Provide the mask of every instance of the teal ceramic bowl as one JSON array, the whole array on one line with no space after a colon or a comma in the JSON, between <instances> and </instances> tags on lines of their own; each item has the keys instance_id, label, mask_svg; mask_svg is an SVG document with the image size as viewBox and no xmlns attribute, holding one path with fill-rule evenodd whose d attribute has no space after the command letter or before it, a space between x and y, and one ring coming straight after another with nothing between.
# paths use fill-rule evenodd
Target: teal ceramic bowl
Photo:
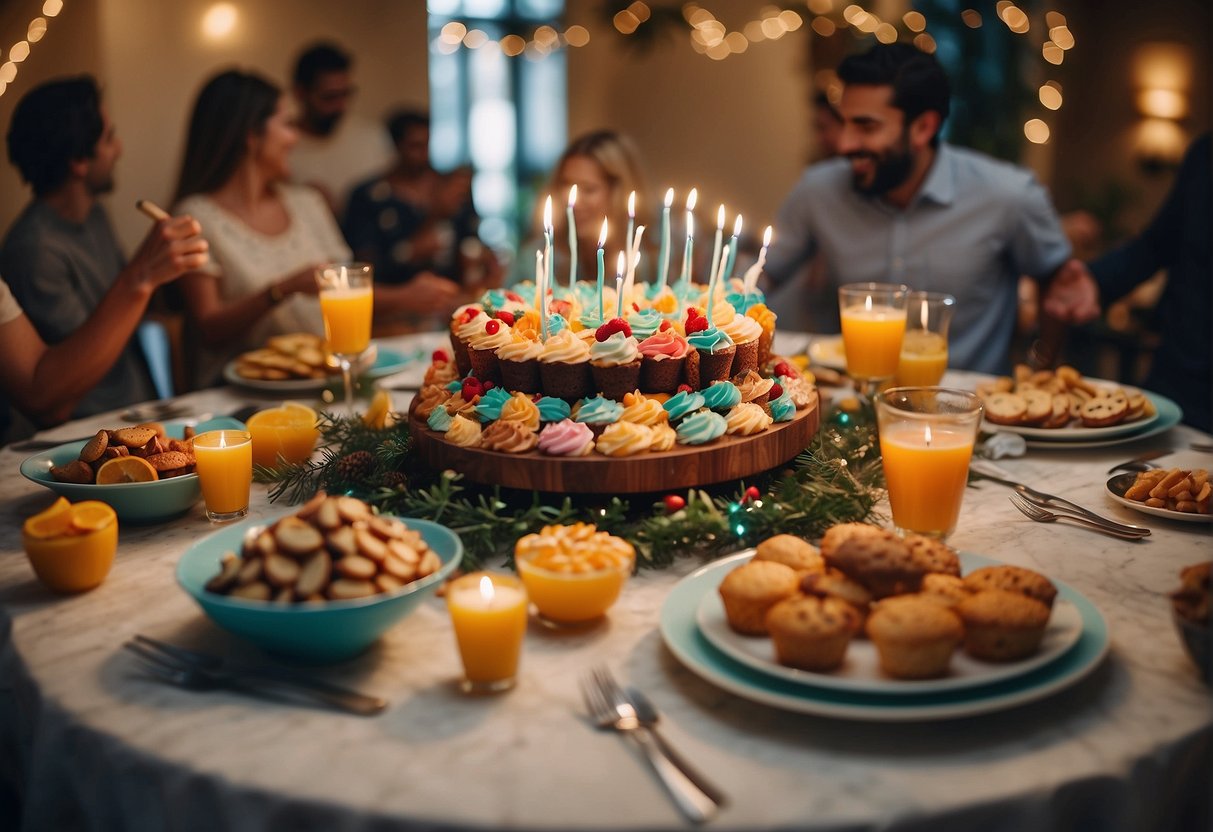
<instances>
[{"instance_id":1,"label":"teal ceramic bowl","mask_svg":"<svg viewBox=\"0 0 1213 832\"><path fill-rule=\"evenodd\" d=\"M177 581L217 625L248 640L268 652L311 663L329 663L348 659L368 649L382 634L418 607L458 566L464 549L457 534L436 523L410 518L401 518L409 527L421 533L428 546L443 560L440 570L395 592L354 600L280 604L232 598L207 591L204 585L220 571L221 556L227 551L238 551L247 531L270 524L292 510L271 518L246 521L210 535L187 550L177 565Z\"/></svg>"},{"instance_id":2,"label":"teal ceramic bowl","mask_svg":"<svg viewBox=\"0 0 1213 832\"><path fill-rule=\"evenodd\" d=\"M20 472L28 479L74 502L85 500L100 500L114 509L121 522L148 524L166 521L188 512L201 495L197 474L191 474L153 482L106 485L63 483L56 481L50 474L51 467L63 465L77 458L86 441L65 444L29 457L20 464ZM230 417L217 417L194 424L198 433L218 429L245 429L244 423ZM167 436L182 439L187 422L164 422Z\"/></svg>"}]
</instances>

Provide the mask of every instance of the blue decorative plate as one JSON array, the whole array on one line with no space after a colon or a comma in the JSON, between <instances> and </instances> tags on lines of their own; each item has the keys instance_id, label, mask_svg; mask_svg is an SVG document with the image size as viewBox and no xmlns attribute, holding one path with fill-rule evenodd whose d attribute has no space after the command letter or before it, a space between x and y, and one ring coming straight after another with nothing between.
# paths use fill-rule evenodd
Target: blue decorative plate
<instances>
[{"instance_id":1,"label":"blue decorative plate","mask_svg":"<svg viewBox=\"0 0 1213 832\"><path fill-rule=\"evenodd\" d=\"M1060 597L1075 607L1082 622L1082 630L1074 646L1053 661L1026 674L980 686L924 693L907 684L904 690L893 688L878 693L833 689L779 678L751 668L718 651L700 631L696 618L705 595L716 592L722 577L751 555L747 552L727 557L699 569L678 583L662 605L660 629L667 647L688 669L715 685L744 698L791 711L869 721L913 721L956 718L1005 709L1043 698L1078 682L1098 666L1108 651L1109 639L1105 618L1089 600L1066 584L1053 580ZM963 572L1000 562L977 555L960 553Z\"/></svg>"}]
</instances>

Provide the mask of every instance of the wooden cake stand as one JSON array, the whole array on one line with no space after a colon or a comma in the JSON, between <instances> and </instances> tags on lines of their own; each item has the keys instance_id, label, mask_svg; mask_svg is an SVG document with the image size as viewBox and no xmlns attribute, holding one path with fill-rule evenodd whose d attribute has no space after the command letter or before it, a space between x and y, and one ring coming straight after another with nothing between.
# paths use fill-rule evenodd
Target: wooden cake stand
<instances>
[{"instance_id":1,"label":"wooden cake stand","mask_svg":"<svg viewBox=\"0 0 1213 832\"><path fill-rule=\"evenodd\" d=\"M416 398L409 411L409 423L417 451L426 464L437 469L452 469L474 482L521 489L585 494L657 492L701 486L751 476L787 463L809 445L820 423L819 400L815 391L808 407L797 411L792 421L775 424L761 433L748 437L726 436L701 446L676 445L671 451L643 453L628 457L614 458L595 453L582 457L552 457L535 450L518 454L459 447L444 440L442 433L429 430L425 421L415 416Z\"/></svg>"}]
</instances>

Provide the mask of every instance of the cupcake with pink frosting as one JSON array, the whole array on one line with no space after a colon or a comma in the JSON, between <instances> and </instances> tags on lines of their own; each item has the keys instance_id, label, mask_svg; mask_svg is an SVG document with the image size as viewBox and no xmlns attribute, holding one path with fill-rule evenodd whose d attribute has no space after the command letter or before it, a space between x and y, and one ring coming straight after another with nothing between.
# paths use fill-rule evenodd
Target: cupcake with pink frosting
<instances>
[{"instance_id":1,"label":"cupcake with pink frosting","mask_svg":"<svg viewBox=\"0 0 1213 832\"><path fill-rule=\"evenodd\" d=\"M653 335L641 341L638 346L642 359L640 374L640 388L643 392L666 393L673 393L682 382L687 353L689 348L687 340L667 323Z\"/></svg>"},{"instance_id":2,"label":"cupcake with pink frosting","mask_svg":"<svg viewBox=\"0 0 1213 832\"><path fill-rule=\"evenodd\" d=\"M472 371L468 345L472 337L482 331L485 322L490 318L478 304L472 304L459 307L452 316L450 323L450 339L459 376L465 376Z\"/></svg>"}]
</instances>

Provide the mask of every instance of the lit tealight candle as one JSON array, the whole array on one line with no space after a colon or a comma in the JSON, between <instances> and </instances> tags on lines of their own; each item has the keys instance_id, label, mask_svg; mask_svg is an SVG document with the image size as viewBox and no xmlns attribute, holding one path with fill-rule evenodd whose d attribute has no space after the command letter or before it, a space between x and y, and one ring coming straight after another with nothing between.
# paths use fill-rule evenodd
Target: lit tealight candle
<instances>
[{"instance_id":1,"label":"lit tealight candle","mask_svg":"<svg viewBox=\"0 0 1213 832\"><path fill-rule=\"evenodd\" d=\"M447 602L464 670L462 689L466 692L495 692L509 689L514 686L527 620L527 597L520 581L510 576L485 573L472 573L454 581L447 587Z\"/></svg>"},{"instance_id":2,"label":"lit tealight candle","mask_svg":"<svg viewBox=\"0 0 1213 832\"><path fill-rule=\"evenodd\" d=\"M208 518L215 522L224 522L245 516L248 510L252 475L252 444L250 432L236 430L214 430L196 436L193 443L197 472Z\"/></svg>"}]
</instances>

